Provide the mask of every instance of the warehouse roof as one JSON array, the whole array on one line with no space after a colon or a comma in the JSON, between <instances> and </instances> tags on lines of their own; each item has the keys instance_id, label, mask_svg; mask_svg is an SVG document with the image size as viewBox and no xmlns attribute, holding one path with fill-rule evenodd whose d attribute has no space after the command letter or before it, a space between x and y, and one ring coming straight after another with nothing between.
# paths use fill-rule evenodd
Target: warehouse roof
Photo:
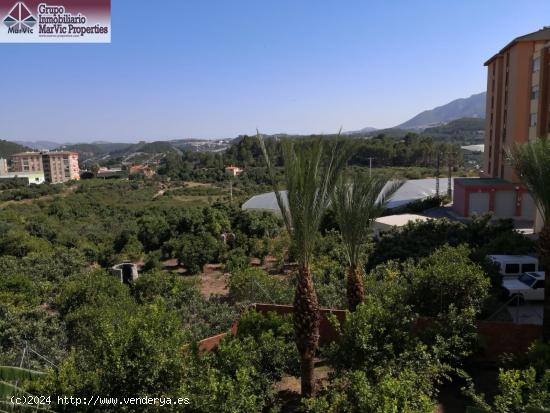
<instances>
[{"instance_id":1,"label":"warehouse roof","mask_svg":"<svg viewBox=\"0 0 550 413\"><path fill-rule=\"evenodd\" d=\"M388 204L388 208L395 208L419 200L436 195L436 178L429 178L427 179L409 180L404 183L391 198ZM274 192L270 192L254 196L245 202L242 206L242 210L266 210L280 213ZM446 194L447 190L448 182L447 178L440 178L440 194ZM287 201L286 191L281 191L285 204ZM391 183L386 184L391 186Z\"/></svg>"}]
</instances>

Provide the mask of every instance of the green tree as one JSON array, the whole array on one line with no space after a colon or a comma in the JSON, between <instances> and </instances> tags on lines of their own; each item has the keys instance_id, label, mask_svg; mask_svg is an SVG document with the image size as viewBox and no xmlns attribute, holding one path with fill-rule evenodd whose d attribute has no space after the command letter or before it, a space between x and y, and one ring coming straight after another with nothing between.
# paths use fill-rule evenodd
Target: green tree
<instances>
[{"instance_id":1,"label":"green tree","mask_svg":"<svg viewBox=\"0 0 550 413\"><path fill-rule=\"evenodd\" d=\"M471 261L469 257L470 251L466 245L456 247L444 246L438 249L430 256L421 260L411 268L408 276L410 280L410 302L419 313L426 316L434 316L448 312L450 305L460 310L468 308L473 308L475 312L479 312L488 294L490 282L483 270L479 265Z\"/></svg>"},{"instance_id":2,"label":"green tree","mask_svg":"<svg viewBox=\"0 0 550 413\"><path fill-rule=\"evenodd\" d=\"M288 203L284 202L275 179L275 172L263 140L258 132L259 140L268 168L279 207L283 216L283 220L297 254L298 266L298 277L294 302L294 319L296 343L301 359L301 394L308 397L314 393L314 360L319 338L319 308L311 271L311 261L313 257L315 239L318 232L320 223L330 201L330 194L334 187L341 171L350 155L350 147L339 141L327 151L326 147L320 139L298 145L286 139L282 143L285 176L284 181L286 186Z\"/></svg>"},{"instance_id":3,"label":"green tree","mask_svg":"<svg viewBox=\"0 0 550 413\"><path fill-rule=\"evenodd\" d=\"M543 226L539 234L538 245L541 262L544 268L550 268L550 143L547 138L541 138L519 145L514 145L509 153L510 160L521 180L528 188L542 217L543 222ZM545 291L543 317L543 340L550 343L550 277L547 277L545 283Z\"/></svg>"},{"instance_id":4,"label":"green tree","mask_svg":"<svg viewBox=\"0 0 550 413\"><path fill-rule=\"evenodd\" d=\"M400 186L400 184L388 184L387 180L381 177L369 177L356 174L349 179L343 177L339 181L333 193L331 205L335 213L348 260L347 289L348 308L353 312L358 305L364 301L364 295L363 275L361 259L361 251L370 234L370 227L374 219L381 215L385 208L386 203Z\"/></svg>"},{"instance_id":5,"label":"green tree","mask_svg":"<svg viewBox=\"0 0 550 413\"><path fill-rule=\"evenodd\" d=\"M211 235L207 233L201 235L185 234L177 239L177 248L174 255L178 259L179 263L184 265L189 274L196 274L202 271L204 265L210 262L213 262L218 259L221 246L219 241Z\"/></svg>"}]
</instances>

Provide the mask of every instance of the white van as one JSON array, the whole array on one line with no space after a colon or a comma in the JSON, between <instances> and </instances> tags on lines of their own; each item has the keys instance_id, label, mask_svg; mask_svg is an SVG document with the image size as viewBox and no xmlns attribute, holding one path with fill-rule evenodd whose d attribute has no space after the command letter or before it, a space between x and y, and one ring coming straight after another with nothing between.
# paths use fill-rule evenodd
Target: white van
<instances>
[{"instance_id":1,"label":"white van","mask_svg":"<svg viewBox=\"0 0 550 413\"><path fill-rule=\"evenodd\" d=\"M487 258L499 266L499 273L503 276L517 278L518 275L528 272L534 272L539 271L539 262L537 258L526 255L488 255Z\"/></svg>"}]
</instances>

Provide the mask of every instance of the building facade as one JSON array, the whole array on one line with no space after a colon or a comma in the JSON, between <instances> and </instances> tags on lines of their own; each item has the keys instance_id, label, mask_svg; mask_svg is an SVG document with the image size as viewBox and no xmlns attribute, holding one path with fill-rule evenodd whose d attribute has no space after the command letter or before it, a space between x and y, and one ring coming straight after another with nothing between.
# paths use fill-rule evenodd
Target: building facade
<instances>
[{"instance_id":1,"label":"building facade","mask_svg":"<svg viewBox=\"0 0 550 413\"><path fill-rule=\"evenodd\" d=\"M498 217L507 218L514 217L532 220L536 211L531 196L519 182L517 175L506 159L506 153L512 144L548 136L550 129L550 26L540 30L514 39L485 63L487 70L487 86L484 164L480 179L456 179L455 184L453 209L458 215L467 216L492 212Z\"/></svg>"},{"instance_id":2,"label":"building facade","mask_svg":"<svg viewBox=\"0 0 550 413\"><path fill-rule=\"evenodd\" d=\"M234 177L238 176L244 171L242 168L232 165L228 165L230 166L226 166L225 169L226 174L230 175Z\"/></svg>"},{"instance_id":3,"label":"building facade","mask_svg":"<svg viewBox=\"0 0 550 413\"><path fill-rule=\"evenodd\" d=\"M51 183L60 183L72 180L76 180L80 179L78 161L78 153L66 151L60 152L47 152L43 153L42 158L44 169L45 180Z\"/></svg>"},{"instance_id":4,"label":"building facade","mask_svg":"<svg viewBox=\"0 0 550 413\"><path fill-rule=\"evenodd\" d=\"M14 172L43 172L44 170L42 162L42 154L39 152L25 152L21 153L18 153L11 156L12 167Z\"/></svg>"},{"instance_id":5,"label":"building facade","mask_svg":"<svg viewBox=\"0 0 550 413\"><path fill-rule=\"evenodd\" d=\"M32 173L37 172L43 173L46 181L50 183L60 183L72 180L77 180L80 178L78 161L78 153L66 151L52 151L50 152L28 152L15 154L11 157L14 172Z\"/></svg>"}]
</instances>

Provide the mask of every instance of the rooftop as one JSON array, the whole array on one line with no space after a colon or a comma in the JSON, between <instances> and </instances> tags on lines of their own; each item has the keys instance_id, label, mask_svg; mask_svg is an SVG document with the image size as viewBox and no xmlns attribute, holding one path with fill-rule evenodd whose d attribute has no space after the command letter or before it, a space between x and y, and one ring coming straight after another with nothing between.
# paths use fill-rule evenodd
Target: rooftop
<instances>
[{"instance_id":1,"label":"rooftop","mask_svg":"<svg viewBox=\"0 0 550 413\"><path fill-rule=\"evenodd\" d=\"M395 208L415 201L424 199L428 197L436 195L436 190L437 184L435 178L426 178L426 179L407 180L396 192L387 203L387 209ZM247 210L267 210L275 212L280 212L274 192L270 192L251 197L242 205L242 209ZM439 193L444 195L447 191L448 179L442 177L439 181ZM286 204L287 200L286 191L281 191L283 200ZM388 183L386 187L392 185L392 183ZM453 185L453 181L451 181L451 190Z\"/></svg>"},{"instance_id":2,"label":"rooftop","mask_svg":"<svg viewBox=\"0 0 550 413\"><path fill-rule=\"evenodd\" d=\"M22 152L11 155L12 157L25 156L31 156L52 155L78 155L78 152L72 151L30 151L26 152Z\"/></svg>"},{"instance_id":3,"label":"rooftop","mask_svg":"<svg viewBox=\"0 0 550 413\"><path fill-rule=\"evenodd\" d=\"M481 186L510 185L514 185L509 181L504 179L498 178L455 178L455 182L462 186Z\"/></svg>"},{"instance_id":4,"label":"rooftop","mask_svg":"<svg viewBox=\"0 0 550 413\"><path fill-rule=\"evenodd\" d=\"M421 215L413 214L400 214L398 215L392 215L380 217L375 220L376 223L388 225L393 226L402 226L406 225L409 221L426 221L430 219L430 218Z\"/></svg>"},{"instance_id":5,"label":"rooftop","mask_svg":"<svg viewBox=\"0 0 550 413\"><path fill-rule=\"evenodd\" d=\"M524 35L515 38L497 53L484 63L484 65L488 65L489 63L500 55L506 52L510 48L516 44L520 42L533 41L550 40L550 26L546 26L541 29L537 31Z\"/></svg>"}]
</instances>

